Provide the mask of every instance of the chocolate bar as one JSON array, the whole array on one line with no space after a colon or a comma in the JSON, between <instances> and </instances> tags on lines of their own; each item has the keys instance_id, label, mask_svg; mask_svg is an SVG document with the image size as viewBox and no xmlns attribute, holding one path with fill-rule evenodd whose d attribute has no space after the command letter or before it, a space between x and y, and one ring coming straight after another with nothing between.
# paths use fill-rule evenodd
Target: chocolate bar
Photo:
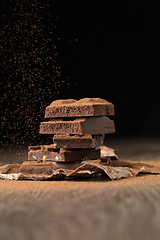
<instances>
[{"instance_id":1,"label":"chocolate bar","mask_svg":"<svg viewBox=\"0 0 160 240\"><path fill-rule=\"evenodd\" d=\"M36 161L24 161L22 165L20 167L20 172L31 174L46 174L51 175L53 172L53 166L52 162L48 163L50 162L44 163L39 163Z\"/></svg>"},{"instance_id":2,"label":"chocolate bar","mask_svg":"<svg viewBox=\"0 0 160 240\"><path fill-rule=\"evenodd\" d=\"M47 162L29 161L24 161L23 164L21 164L19 171L19 172L23 173L32 174L43 174L52 175L55 170L59 170L62 171L62 175L64 170L66 174L73 171L80 167L82 167L84 164L95 164L95 161L101 161L99 160L93 160L91 161L73 162L64 163L56 162ZM116 160L112 161L109 157L100 162L102 167L107 165L110 166L118 167L119 166L119 162L118 160L114 161ZM91 170L93 167L93 165L92 166L88 166L88 170ZM62 177L61 175L60 177ZM83 169L82 170L83 172Z\"/></svg>"},{"instance_id":3,"label":"chocolate bar","mask_svg":"<svg viewBox=\"0 0 160 240\"><path fill-rule=\"evenodd\" d=\"M49 151L49 149L43 148L45 149L31 150L28 153L28 160L34 161L37 160L43 160L44 158L48 161L61 162L68 162L81 161L89 159L91 160L94 159L99 159L100 157L100 149L92 149L74 150L65 150L61 148L59 151L55 150L53 151Z\"/></svg>"},{"instance_id":4,"label":"chocolate bar","mask_svg":"<svg viewBox=\"0 0 160 240\"><path fill-rule=\"evenodd\" d=\"M79 118L72 121L68 121L58 120L56 119L51 121L45 122L41 122L40 127L40 133L43 134L77 134L82 135L86 133L88 134L95 135L101 134L114 133L115 132L115 128L113 120L111 120L108 118L104 116L101 117Z\"/></svg>"},{"instance_id":5,"label":"chocolate bar","mask_svg":"<svg viewBox=\"0 0 160 240\"><path fill-rule=\"evenodd\" d=\"M58 149L60 148L69 149L74 149L95 148L99 146L103 145L104 135L96 135L92 136L89 134L83 134L85 135L80 136L82 135L54 135L53 139L54 147Z\"/></svg>"},{"instance_id":6,"label":"chocolate bar","mask_svg":"<svg viewBox=\"0 0 160 240\"><path fill-rule=\"evenodd\" d=\"M53 144L47 145L29 146L28 149L31 150L38 150L46 148L47 149L51 151L53 150L62 148L67 149L86 149L95 148L99 146L103 145L104 135L95 135L91 136L90 134L85 134L83 135L54 135L53 140Z\"/></svg>"},{"instance_id":7,"label":"chocolate bar","mask_svg":"<svg viewBox=\"0 0 160 240\"><path fill-rule=\"evenodd\" d=\"M83 164L76 162L63 163L53 162L46 162L28 161L24 161L22 165L20 167L20 172L32 174L46 174L51 175L55 170L60 169L74 170Z\"/></svg>"},{"instance_id":8,"label":"chocolate bar","mask_svg":"<svg viewBox=\"0 0 160 240\"><path fill-rule=\"evenodd\" d=\"M106 116L114 115L114 105L106 100L98 98L85 98L80 100L70 99L53 101L45 110L45 118L50 118L45 122L41 122L39 132L42 134L53 134L53 143L48 145L30 146L29 145L28 160L23 163L20 168L20 172L26 177L28 173L31 174L33 179L46 179L49 177L53 179L69 177L85 177L98 176L102 174L102 170L104 170L106 165L113 166L118 166L119 162L118 158L112 149L103 146L104 134L113 133L115 132L115 128L113 120L110 119Z\"/></svg>"},{"instance_id":9,"label":"chocolate bar","mask_svg":"<svg viewBox=\"0 0 160 240\"><path fill-rule=\"evenodd\" d=\"M79 100L71 99L59 100L53 101L50 105L46 107L45 112L45 118L65 117L74 117L93 116L105 116L114 115L114 105L106 100L99 98L84 98Z\"/></svg>"}]
</instances>

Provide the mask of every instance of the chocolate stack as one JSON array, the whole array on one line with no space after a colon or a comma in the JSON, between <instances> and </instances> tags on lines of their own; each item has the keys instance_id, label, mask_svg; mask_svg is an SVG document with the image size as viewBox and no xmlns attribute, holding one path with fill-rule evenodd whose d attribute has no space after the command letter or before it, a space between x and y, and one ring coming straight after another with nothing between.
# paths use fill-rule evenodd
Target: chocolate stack
<instances>
[{"instance_id":1,"label":"chocolate stack","mask_svg":"<svg viewBox=\"0 0 160 240\"><path fill-rule=\"evenodd\" d=\"M63 100L57 100L52 102L45 110L45 118L48 118L49 121L41 122L40 127L40 133L53 135L53 144L48 145L32 146L29 147L28 158L27 164L34 165L34 167L36 163L41 163L45 164L49 163L55 166L52 170L59 168L70 169L70 166L76 166L83 161L99 159L101 158L100 150L100 146L103 145L104 135L110 133L114 133L115 131L114 122L107 117L108 116L114 115L114 108L113 104L103 99L97 98L85 98L78 100L71 99Z\"/></svg>"}]
</instances>

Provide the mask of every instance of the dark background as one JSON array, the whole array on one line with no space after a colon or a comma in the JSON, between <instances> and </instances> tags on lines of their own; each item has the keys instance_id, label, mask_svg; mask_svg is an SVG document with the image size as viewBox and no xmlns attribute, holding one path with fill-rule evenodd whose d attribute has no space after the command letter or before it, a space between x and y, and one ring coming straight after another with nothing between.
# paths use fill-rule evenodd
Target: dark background
<instances>
[{"instance_id":1,"label":"dark background","mask_svg":"<svg viewBox=\"0 0 160 240\"><path fill-rule=\"evenodd\" d=\"M159 88L159 65L160 61L159 54L160 50L159 39L160 41L159 17L158 8L145 1L111 1L107 2L103 1L87 2L80 1L72 3L57 1L56 7L59 15L61 16L60 27L64 32L67 39L75 35L79 37L79 42L78 47L62 48L61 56L62 56L63 69L70 74L70 80L74 86L70 91L70 96L77 98L88 96L91 97L102 97L114 103L116 115L115 117L117 132L121 134L153 134L160 133Z\"/></svg>"},{"instance_id":2,"label":"dark background","mask_svg":"<svg viewBox=\"0 0 160 240\"><path fill-rule=\"evenodd\" d=\"M160 41L159 16L158 7L145 1L111 1L107 2L103 1L54 1L48 0L50 6L47 12L53 16L53 22L57 18L56 38L55 40L59 54L57 58L58 65L61 67L61 77L69 82L69 86L62 83L59 92L53 96L46 94L43 103L42 113L36 123L35 128L38 129L39 123L43 118L45 107L51 102L56 99L63 98L72 98L79 99L85 97L98 97L106 99L115 105L115 120L117 135L160 135L159 87ZM5 0L1 4L1 11L8 8L10 1ZM20 136L25 134L25 128L22 128ZM8 110L12 111L11 106ZM13 133L11 128L10 134ZM15 1L11 1L13 5ZM5 132L3 128L3 136ZM41 83L42 88L44 83ZM3 102L3 96L1 98ZM31 117L35 118L35 115Z\"/></svg>"}]
</instances>

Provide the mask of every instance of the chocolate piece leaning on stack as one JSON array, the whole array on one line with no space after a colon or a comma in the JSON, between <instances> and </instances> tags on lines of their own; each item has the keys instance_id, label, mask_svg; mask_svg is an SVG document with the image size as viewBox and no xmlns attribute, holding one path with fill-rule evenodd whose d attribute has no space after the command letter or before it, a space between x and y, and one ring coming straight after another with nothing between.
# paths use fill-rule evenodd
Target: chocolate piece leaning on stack
<instances>
[{"instance_id":1,"label":"chocolate piece leaning on stack","mask_svg":"<svg viewBox=\"0 0 160 240\"><path fill-rule=\"evenodd\" d=\"M46 108L45 113L45 118L49 118L49 121L41 122L40 127L40 134L46 134L53 135L53 144L48 145L34 146L29 146L28 158L28 162L25 162L21 170L25 172L25 169L32 169L32 170L27 170L33 172L33 168L35 166L39 166L39 173L44 173L44 169L45 163L47 168L53 162L52 169L53 171L55 164L61 163L61 168L66 168L70 169L71 164L73 169L74 164L76 166L83 161L101 159L101 155L100 148L103 144L104 139L104 135L110 133L114 133L115 129L114 122L107 117L113 115L114 115L114 108L113 104L103 99L97 98L85 98L80 100L69 99L65 100L58 100L54 101ZM37 165L32 163L37 160ZM43 161L44 164L40 163Z\"/></svg>"}]
</instances>

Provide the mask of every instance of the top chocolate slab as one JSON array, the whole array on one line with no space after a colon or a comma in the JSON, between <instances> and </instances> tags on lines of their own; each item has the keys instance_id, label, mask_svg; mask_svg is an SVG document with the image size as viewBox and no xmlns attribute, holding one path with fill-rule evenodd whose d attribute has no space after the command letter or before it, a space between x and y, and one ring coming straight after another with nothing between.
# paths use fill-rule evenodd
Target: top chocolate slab
<instances>
[{"instance_id":1,"label":"top chocolate slab","mask_svg":"<svg viewBox=\"0 0 160 240\"><path fill-rule=\"evenodd\" d=\"M45 118L65 117L73 117L92 116L105 116L114 115L114 105L106 100L99 98L85 98L78 100L72 99L56 100L51 103L45 110Z\"/></svg>"}]
</instances>

